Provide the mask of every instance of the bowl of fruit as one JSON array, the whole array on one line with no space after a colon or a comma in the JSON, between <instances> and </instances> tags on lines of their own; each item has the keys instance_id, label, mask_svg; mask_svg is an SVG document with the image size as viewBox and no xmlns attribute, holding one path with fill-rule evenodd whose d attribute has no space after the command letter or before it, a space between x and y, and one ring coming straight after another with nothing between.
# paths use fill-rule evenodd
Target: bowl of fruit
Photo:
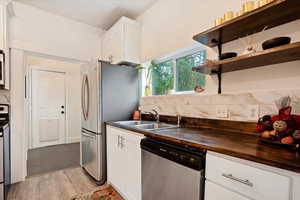
<instances>
[{"instance_id":1,"label":"bowl of fruit","mask_svg":"<svg viewBox=\"0 0 300 200\"><path fill-rule=\"evenodd\" d=\"M261 142L275 145L280 146L294 150L300 151L300 116L291 114L292 112L291 101L290 97L286 97L280 100L282 102L276 105L279 107L279 115L265 115L259 119L256 128L260 135L260 140Z\"/></svg>"}]
</instances>

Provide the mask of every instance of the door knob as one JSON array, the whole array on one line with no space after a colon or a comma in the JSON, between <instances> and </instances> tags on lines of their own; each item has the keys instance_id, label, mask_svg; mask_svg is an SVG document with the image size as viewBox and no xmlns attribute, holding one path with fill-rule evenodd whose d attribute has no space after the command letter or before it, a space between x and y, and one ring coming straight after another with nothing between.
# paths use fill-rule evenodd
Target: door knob
<instances>
[{"instance_id":1,"label":"door knob","mask_svg":"<svg viewBox=\"0 0 300 200\"><path fill-rule=\"evenodd\" d=\"M61 106L61 108L64 108L64 106Z\"/></svg>"},{"instance_id":2,"label":"door knob","mask_svg":"<svg viewBox=\"0 0 300 200\"><path fill-rule=\"evenodd\" d=\"M66 112L62 111L61 110L61 114L64 114Z\"/></svg>"}]
</instances>

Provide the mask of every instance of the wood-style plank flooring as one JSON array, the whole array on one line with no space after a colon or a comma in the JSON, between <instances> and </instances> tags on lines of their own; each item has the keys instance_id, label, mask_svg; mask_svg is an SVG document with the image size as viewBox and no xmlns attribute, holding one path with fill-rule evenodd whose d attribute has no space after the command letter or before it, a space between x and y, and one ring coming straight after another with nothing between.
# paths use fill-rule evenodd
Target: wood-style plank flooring
<instances>
[{"instance_id":1,"label":"wood-style plank flooring","mask_svg":"<svg viewBox=\"0 0 300 200\"><path fill-rule=\"evenodd\" d=\"M26 181L12 185L12 186L8 195L8 200L70 200L74 195L84 193L88 193L94 191L97 187L96 183L84 172L82 168L79 167L75 168L71 168L63 170L52 172L46 174L35 176L30 177L26 179Z\"/></svg>"}]
</instances>

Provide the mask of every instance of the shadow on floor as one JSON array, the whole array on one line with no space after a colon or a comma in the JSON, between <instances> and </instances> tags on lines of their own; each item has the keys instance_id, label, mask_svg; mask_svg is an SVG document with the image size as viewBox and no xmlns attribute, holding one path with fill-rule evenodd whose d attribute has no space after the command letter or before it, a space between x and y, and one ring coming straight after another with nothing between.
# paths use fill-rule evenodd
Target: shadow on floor
<instances>
[{"instance_id":1,"label":"shadow on floor","mask_svg":"<svg viewBox=\"0 0 300 200\"><path fill-rule=\"evenodd\" d=\"M74 143L72 144L66 144L32 149L28 151L27 170L27 175L32 176L42 174L49 172L75 167L80 167L80 143Z\"/></svg>"}]
</instances>

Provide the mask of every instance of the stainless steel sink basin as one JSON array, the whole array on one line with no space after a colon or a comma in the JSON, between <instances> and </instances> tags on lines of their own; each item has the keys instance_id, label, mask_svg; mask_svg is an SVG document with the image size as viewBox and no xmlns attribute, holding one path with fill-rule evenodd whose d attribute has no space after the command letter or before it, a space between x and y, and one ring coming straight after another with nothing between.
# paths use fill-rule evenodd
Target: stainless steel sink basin
<instances>
[{"instance_id":1,"label":"stainless steel sink basin","mask_svg":"<svg viewBox=\"0 0 300 200\"><path fill-rule=\"evenodd\" d=\"M175 125L164 123L159 123L151 121L122 121L118 122L115 122L121 125L128 126L133 128L137 128L138 129L151 131L152 130L160 130L164 129L177 128L177 126Z\"/></svg>"},{"instance_id":2,"label":"stainless steel sink basin","mask_svg":"<svg viewBox=\"0 0 300 200\"><path fill-rule=\"evenodd\" d=\"M121 125L130 126L142 125L147 124L151 124L154 122L152 121L122 121L118 122L115 122Z\"/></svg>"},{"instance_id":3,"label":"stainless steel sink basin","mask_svg":"<svg viewBox=\"0 0 300 200\"><path fill-rule=\"evenodd\" d=\"M168 124L162 123L154 123L152 124L136 125L135 127L139 129L150 130L166 129L169 128L175 128L176 126Z\"/></svg>"}]
</instances>

